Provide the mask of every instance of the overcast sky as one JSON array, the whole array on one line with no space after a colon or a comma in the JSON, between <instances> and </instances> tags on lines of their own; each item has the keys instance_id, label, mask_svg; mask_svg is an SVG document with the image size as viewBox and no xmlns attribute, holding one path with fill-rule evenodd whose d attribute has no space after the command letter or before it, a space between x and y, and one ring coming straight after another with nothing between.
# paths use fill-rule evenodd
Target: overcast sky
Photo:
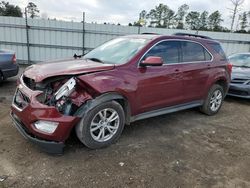
<instances>
[{"instance_id":1,"label":"overcast sky","mask_svg":"<svg viewBox=\"0 0 250 188\"><path fill-rule=\"evenodd\" d=\"M55 18L63 20L72 21L80 21L82 18L82 11L86 12L86 22L93 22L102 23L106 22L126 25L130 22L132 23L138 19L138 15L140 11L144 9L148 11L153 8L160 3L167 4L172 10L176 11L180 5L185 4L185 3L189 5L191 11L205 11L212 12L218 10L222 13L224 21L223 26L230 26L230 13L228 9L232 7L230 0L164 0L150 0L146 1L138 0L32 0L38 7L40 11L40 15L43 17L47 16L50 18ZM10 3L19 5L23 9L28 4L29 0L9 0ZM250 0L245 0L245 1L242 7L242 11L249 11L250 7Z\"/></svg>"}]
</instances>

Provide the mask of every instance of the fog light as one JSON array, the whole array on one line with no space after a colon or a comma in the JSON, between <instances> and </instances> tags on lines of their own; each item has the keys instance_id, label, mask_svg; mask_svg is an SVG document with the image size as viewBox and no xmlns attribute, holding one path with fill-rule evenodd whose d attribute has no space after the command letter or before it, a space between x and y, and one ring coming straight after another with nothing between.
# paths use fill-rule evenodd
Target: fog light
<instances>
[{"instance_id":1,"label":"fog light","mask_svg":"<svg viewBox=\"0 0 250 188\"><path fill-rule=\"evenodd\" d=\"M55 131L59 123L55 122L45 121L40 121L40 120L34 123L35 128L43 132L51 134L52 133Z\"/></svg>"}]
</instances>

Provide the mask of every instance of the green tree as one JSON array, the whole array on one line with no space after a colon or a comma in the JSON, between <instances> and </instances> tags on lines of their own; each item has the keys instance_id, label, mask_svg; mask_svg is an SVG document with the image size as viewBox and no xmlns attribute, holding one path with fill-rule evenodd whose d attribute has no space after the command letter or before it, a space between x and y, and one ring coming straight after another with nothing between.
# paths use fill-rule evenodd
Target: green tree
<instances>
[{"instance_id":1,"label":"green tree","mask_svg":"<svg viewBox=\"0 0 250 188\"><path fill-rule=\"evenodd\" d=\"M206 11L203 11L200 15L200 30L207 30L208 28L207 29L208 25L208 14L210 14Z\"/></svg>"},{"instance_id":2,"label":"green tree","mask_svg":"<svg viewBox=\"0 0 250 188\"><path fill-rule=\"evenodd\" d=\"M186 22L190 29L195 30L201 29L200 28L200 13L196 11L192 11L188 13L186 17Z\"/></svg>"},{"instance_id":3,"label":"green tree","mask_svg":"<svg viewBox=\"0 0 250 188\"><path fill-rule=\"evenodd\" d=\"M156 9L151 9L149 13L147 15L147 19L148 17L151 21L150 20L150 25L155 25L157 27L166 28L170 28L171 25L173 25L174 18L175 14L173 10L171 10L168 6L163 4L159 4L159 5L154 8Z\"/></svg>"},{"instance_id":4,"label":"green tree","mask_svg":"<svg viewBox=\"0 0 250 188\"><path fill-rule=\"evenodd\" d=\"M22 17L22 12L19 6L14 6L16 5L9 4L9 2L2 1L1 3L0 1L0 16L7 16L18 17Z\"/></svg>"},{"instance_id":5,"label":"green tree","mask_svg":"<svg viewBox=\"0 0 250 188\"><path fill-rule=\"evenodd\" d=\"M184 4L179 7L175 17L176 23L176 28L179 29L184 29L184 21L185 15L186 15L189 8L190 7L186 4Z\"/></svg>"},{"instance_id":6,"label":"green tree","mask_svg":"<svg viewBox=\"0 0 250 188\"><path fill-rule=\"evenodd\" d=\"M147 20L147 14L146 10L144 10L140 12L139 17L138 24L142 26L144 25L144 27L147 23L146 18Z\"/></svg>"},{"instance_id":7,"label":"green tree","mask_svg":"<svg viewBox=\"0 0 250 188\"><path fill-rule=\"evenodd\" d=\"M216 12L211 13L208 18L208 26L210 30L215 31L220 31L222 30L221 23L224 20L220 17L222 16L219 11L214 11Z\"/></svg>"},{"instance_id":8,"label":"green tree","mask_svg":"<svg viewBox=\"0 0 250 188\"><path fill-rule=\"evenodd\" d=\"M247 12L243 12L241 16L240 14L240 24L241 30L245 30L247 28L248 24L248 20L247 19L248 13Z\"/></svg>"},{"instance_id":9,"label":"green tree","mask_svg":"<svg viewBox=\"0 0 250 188\"><path fill-rule=\"evenodd\" d=\"M27 12L30 16L31 19L32 17L32 19L36 17L38 17L38 13L40 12L37 7L37 5L32 2L29 2L27 8Z\"/></svg>"}]
</instances>

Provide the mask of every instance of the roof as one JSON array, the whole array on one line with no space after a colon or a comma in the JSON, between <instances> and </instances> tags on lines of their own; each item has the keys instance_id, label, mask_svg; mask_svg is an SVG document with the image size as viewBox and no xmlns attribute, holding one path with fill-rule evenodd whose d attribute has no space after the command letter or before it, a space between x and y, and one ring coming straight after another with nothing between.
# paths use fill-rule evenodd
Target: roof
<instances>
[{"instance_id":1,"label":"roof","mask_svg":"<svg viewBox=\"0 0 250 188\"><path fill-rule=\"evenodd\" d=\"M185 40L202 41L200 40L214 42L218 43L219 42L209 37L205 36L192 34L186 33L178 33L171 35L164 35L152 33L141 33L143 34L132 35L128 35L123 37L134 38L139 38L152 40L155 39L180 39Z\"/></svg>"}]
</instances>

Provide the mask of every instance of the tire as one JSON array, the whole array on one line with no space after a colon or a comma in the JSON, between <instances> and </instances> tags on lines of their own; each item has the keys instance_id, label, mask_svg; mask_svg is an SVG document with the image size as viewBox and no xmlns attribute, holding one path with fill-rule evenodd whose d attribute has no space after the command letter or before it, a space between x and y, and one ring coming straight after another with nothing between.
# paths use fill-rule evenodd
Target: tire
<instances>
[{"instance_id":1,"label":"tire","mask_svg":"<svg viewBox=\"0 0 250 188\"><path fill-rule=\"evenodd\" d=\"M206 99L205 100L204 104L201 106L200 111L203 112L203 113L211 116L211 115L215 115L220 109L222 105L224 97L225 97L225 93L221 85L216 84L212 86L209 91Z\"/></svg>"},{"instance_id":2,"label":"tire","mask_svg":"<svg viewBox=\"0 0 250 188\"><path fill-rule=\"evenodd\" d=\"M125 114L122 106L118 103L114 101L110 101L101 104L95 107L84 115L79 123L75 128L77 136L82 143L86 146L91 149L97 149L109 146L110 145L117 141L121 134L123 130L125 122ZM113 115L113 117L110 116Z\"/></svg>"}]
</instances>

